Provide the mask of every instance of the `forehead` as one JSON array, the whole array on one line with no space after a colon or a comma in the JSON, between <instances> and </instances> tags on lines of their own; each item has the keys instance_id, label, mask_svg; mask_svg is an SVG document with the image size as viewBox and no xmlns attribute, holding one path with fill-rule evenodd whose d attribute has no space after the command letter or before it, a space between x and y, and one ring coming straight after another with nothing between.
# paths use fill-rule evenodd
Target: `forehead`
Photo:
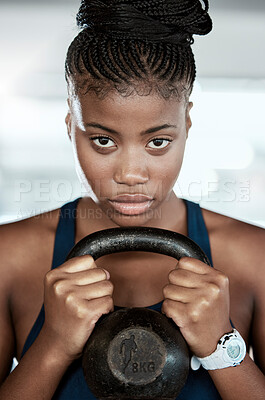
<instances>
[{"instance_id":1,"label":"forehead","mask_svg":"<svg viewBox=\"0 0 265 400\"><path fill-rule=\"evenodd\" d=\"M184 100L180 101L175 98L165 100L156 94L151 94L146 96L142 96L135 94L125 97L117 93L113 93L109 94L103 99L98 98L97 95L91 92L84 95L80 95L72 96L71 101L71 108L76 117L81 118L85 122L92 120L103 121L109 123L119 123L121 124L129 122L138 124L145 123L153 123L157 121L161 122L163 120L166 122L173 121L175 122L185 114L186 107L186 103Z\"/></svg>"}]
</instances>

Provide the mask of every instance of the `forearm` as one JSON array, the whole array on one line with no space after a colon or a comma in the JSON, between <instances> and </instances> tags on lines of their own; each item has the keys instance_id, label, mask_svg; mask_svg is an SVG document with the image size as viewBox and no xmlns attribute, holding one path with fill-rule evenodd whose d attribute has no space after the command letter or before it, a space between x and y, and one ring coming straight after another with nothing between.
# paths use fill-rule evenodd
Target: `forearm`
<instances>
[{"instance_id":1,"label":"forearm","mask_svg":"<svg viewBox=\"0 0 265 400\"><path fill-rule=\"evenodd\" d=\"M70 363L67 359L63 357L56 346L47 345L47 342L40 332L40 335L15 369L7 378L0 388L0 400L17 400L15 399L26 400L30 399L39 400L50 400L52 397L62 377Z\"/></svg>"},{"instance_id":2,"label":"forearm","mask_svg":"<svg viewBox=\"0 0 265 400\"><path fill-rule=\"evenodd\" d=\"M239 400L237 399L246 400L264 400L265 386L265 377L264 375L255 364L248 354L247 354L243 362L239 366L226 368L218 370L208 371L219 393L223 400Z\"/></svg>"}]
</instances>

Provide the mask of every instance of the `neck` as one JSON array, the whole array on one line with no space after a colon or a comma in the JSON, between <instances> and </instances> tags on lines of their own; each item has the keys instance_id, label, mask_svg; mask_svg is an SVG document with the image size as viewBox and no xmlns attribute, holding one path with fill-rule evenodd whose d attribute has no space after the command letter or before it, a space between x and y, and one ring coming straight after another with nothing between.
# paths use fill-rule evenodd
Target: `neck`
<instances>
[{"instance_id":1,"label":"neck","mask_svg":"<svg viewBox=\"0 0 265 400\"><path fill-rule=\"evenodd\" d=\"M177 261L173 258L158 254L141 252L125 252L102 257L96 261L98 267L107 269L110 273L111 280L114 285L114 292L113 296L115 305L127 307L143 307L158 303L163 299L162 289L168 282L168 273L176 267ZM179 199L173 194L163 205L163 209L161 213L162 217L156 225L152 220L148 226L171 230L187 235L187 226L186 207L184 201ZM77 212L77 227L76 231L77 235L76 239L77 241L87 235L96 231L109 228L114 227L112 221L107 220L103 223L101 219L91 218L80 218L84 215L96 215L98 205L89 198L82 198L78 204L79 212ZM88 213L92 208L93 212Z\"/></svg>"}]
</instances>

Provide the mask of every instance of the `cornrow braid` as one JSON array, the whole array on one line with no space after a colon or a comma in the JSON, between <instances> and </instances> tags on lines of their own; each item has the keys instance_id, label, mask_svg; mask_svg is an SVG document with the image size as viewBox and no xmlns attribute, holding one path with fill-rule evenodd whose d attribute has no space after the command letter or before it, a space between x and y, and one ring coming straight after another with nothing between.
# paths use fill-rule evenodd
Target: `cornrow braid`
<instances>
[{"instance_id":1,"label":"cornrow braid","mask_svg":"<svg viewBox=\"0 0 265 400\"><path fill-rule=\"evenodd\" d=\"M162 51L164 56L162 57L161 64L158 65L155 71L156 74L159 74L160 78L165 78L167 77L167 73L169 61L173 54L173 53L171 50L170 46L165 43L162 47ZM160 72L163 71L162 73Z\"/></svg>"},{"instance_id":2,"label":"cornrow braid","mask_svg":"<svg viewBox=\"0 0 265 400\"><path fill-rule=\"evenodd\" d=\"M111 51L109 45L110 40L106 40L101 43L100 50L100 55L101 63L102 61L105 66L105 70L106 68L109 72L108 79L112 79L118 83L123 80L123 77L120 68L116 68L116 63L111 60L110 61L109 54Z\"/></svg>"},{"instance_id":3,"label":"cornrow braid","mask_svg":"<svg viewBox=\"0 0 265 400\"><path fill-rule=\"evenodd\" d=\"M163 55L164 57L163 50L163 45L162 43L158 43L154 50L154 54L153 52L154 57L152 61L151 66L151 67L153 71L158 64L160 60L160 63L164 62L163 61Z\"/></svg>"},{"instance_id":4,"label":"cornrow braid","mask_svg":"<svg viewBox=\"0 0 265 400\"><path fill-rule=\"evenodd\" d=\"M111 54L113 58L113 62L115 62L117 66L117 67L123 75L123 80L127 81L130 75L121 57L121 51L120 47L117 42L117 41L110 40L110 54Z\"/></svg>"},{"instance_id":5,"label":"cornrow braid","mask_svg":"<svg viewBox=\"0 0 265 400\"><path fill-rule=\"evenodd\" d=\"M196 75L196 67L191 46L194 34L204 35L210 32L212 28L212 21L208 14L208 0L136 0L132 3L128 0L82 0L77 17L77 23L81 30L69 47L66 58L65 71L67 81L75 92L94 90L98 96L104 97L111 90L116 90L121 94L126 96L134 92L138 93L143 92L143 87L156 91L166 99L173 95L189 97Z\"/></svg>"},{"instance_id":6,"label":"cornrow braid","mask_svg":"<svg viewBox=\"0 0 265 400\"><path fill-rule=\"evenodd\" d=\"M142 54L139 48L139 44L138 43L134 41L130 41L129 44L129 54L131 54L133 58L133 60L136 65L136 69L141 72L142 72L141 77L144 77L146 74L146 69L144 65L145 64L141 62L141 56Z\"/></svg>"},{"instance_id":7,"label":"cornrow braid","mask_svg":"<svg viewBox=\"0 0 265 400\"><path fill-rule=\"evenodd\" d=\"M129 49L130 42L129 42L125 40L121 40L120 43L120 47L122 56L125 63L125 68L126 66L131 74L132 77L133 75L137 78L141 78L141 72L136 69L134 64L132 61L133 57L131 53L130 55L130 47Z\"/></svg>"}]
</instances>

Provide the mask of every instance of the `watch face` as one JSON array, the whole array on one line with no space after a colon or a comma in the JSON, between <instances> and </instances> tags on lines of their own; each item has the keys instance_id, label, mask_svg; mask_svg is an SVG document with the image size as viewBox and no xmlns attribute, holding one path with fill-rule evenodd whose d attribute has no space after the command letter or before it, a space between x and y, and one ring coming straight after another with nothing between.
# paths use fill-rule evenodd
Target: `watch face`
<instances>
[{"instance_id":1,"label":"watch face","mask_svg":"<svg viewBox=\"0 0 265 400\"><path fill-rule=\"evenodd\" d=\"M239 341L236 339L232 340L231 341L227 347L227 353L230 358L230 359L234 360L238 358L240 356L241 350L240 341Z\"/></svg>"}]
</instances>

